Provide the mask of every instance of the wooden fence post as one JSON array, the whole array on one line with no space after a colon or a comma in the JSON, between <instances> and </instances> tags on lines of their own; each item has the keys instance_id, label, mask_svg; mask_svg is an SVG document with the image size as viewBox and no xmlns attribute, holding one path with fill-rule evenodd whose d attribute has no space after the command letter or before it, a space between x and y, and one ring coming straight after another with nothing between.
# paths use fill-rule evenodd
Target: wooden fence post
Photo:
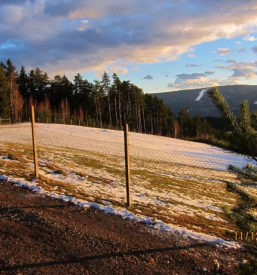
<instances>
[{"instance_id":1,"label":"wooden fence post","mask_svg":"<svg viewBox=\"0 0 257 275\"><path fill-rule=\"evenodd\" d=\"M125 160L126 184L126 188L127 202L127 206L131 206L131 194L130 177L130 165L129 152L129 148L128 131L128 124L126 124L124 128L124 137L125 155Z\"/></svg>"},{"instance_id":2,"label":"wooden fence post","mask_svg":"<svg viewBox=\"0 0 257 275\"><path fill-rule=\"evenodd\" d=\"M34 162L35 177L38 178L39 176L38 171L38 167L37 150L36 138L35 127L35 119L34 106L31 106L31 116L32 116L31 118L32 134L33 148Z\"/></svg>"}]
</instances>

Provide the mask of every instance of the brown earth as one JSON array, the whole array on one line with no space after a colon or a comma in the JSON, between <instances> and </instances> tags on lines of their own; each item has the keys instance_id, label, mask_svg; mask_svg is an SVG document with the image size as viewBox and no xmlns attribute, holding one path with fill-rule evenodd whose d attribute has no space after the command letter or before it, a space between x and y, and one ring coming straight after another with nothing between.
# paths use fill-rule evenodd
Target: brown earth
<instances>
[{"instance_id":1,"label":"brown earth","mask_svg":"<svg viewBox=\"0 0 257 275\"><path fill-rule=\"evenodd\" d=\"M161 235L149 230L145 225L125 220L120 217L107 214L91 208L85 210L79 207L43 196L26 189L17 187L8 182L0 181L0 271L5 274L141 274L238 274L239 265L246 256L246 252L241 250L234 250L223 248L219 248L203 243L185 239L176 234L168 236L163 234ZM215 266L216 260L220 266L219 270Z\"/></svg>"}]
</instances>

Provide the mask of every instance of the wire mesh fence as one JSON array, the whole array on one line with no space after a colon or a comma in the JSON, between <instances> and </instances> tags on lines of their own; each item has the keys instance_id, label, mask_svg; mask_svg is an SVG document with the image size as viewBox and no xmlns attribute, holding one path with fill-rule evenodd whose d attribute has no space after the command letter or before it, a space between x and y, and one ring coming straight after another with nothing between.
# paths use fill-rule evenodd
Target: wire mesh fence
<instances>
[{"instance_id":1,"label":"wire mesh fence","mask_svg":"<svg viewBox=\"0 0 257 275\"><path fill-rule=\"evenodd\" d=\"M131 191L132 205L130 209L135 214L148 216L168 223L172 223L192 229L201 228L201 231L215 233L220 230L230 230L232 225L226 219L222 208L230 206L236 201L236 197L227 192L226 182L238 182L236 176L228 172L228 166L233 165L241 167L252 161L245 156L240 156L209 145L164 137L129 132L128 138L131 180ZM124 207L126 200L126 181L124 139L124 132L113 130L54 123L36 123L35 129L37 145L39 172L39 178L36 183L47 191L107 206ZM0 173L8 176L24 178L30 180L34 178L34 170L31 123L26 123L11 125L0 125Z\"/></svg>"}]
</instances>

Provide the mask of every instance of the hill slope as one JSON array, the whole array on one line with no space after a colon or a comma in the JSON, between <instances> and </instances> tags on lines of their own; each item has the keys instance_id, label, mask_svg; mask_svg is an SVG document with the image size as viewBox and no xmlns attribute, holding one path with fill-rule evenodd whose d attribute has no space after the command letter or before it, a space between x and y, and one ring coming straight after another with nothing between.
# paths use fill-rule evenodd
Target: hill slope
<instances>
[{"instance_id":1,"label":"hill slope","mask_svg":"<svg viewBox=\"0 0 257 275\"><path fill-rule=\"evenodd\" d=\"M164 100L164 103L168 105L174 112L177 116L179 110L184 107L189 109L190 116L194 116L198 113L202 116L210 116L219 117L220 115L216 108L213 104L207 93L207 88L202 89L182 90L174 92L157 93L153 94ZM239 114L239 103L246 99L247 99L250 105L250 111L257 110L257 85L231 85L227 86L220 86L218 87L220 91L226 99L236 116L240 115Z\"/></svg>"}]
</instances>

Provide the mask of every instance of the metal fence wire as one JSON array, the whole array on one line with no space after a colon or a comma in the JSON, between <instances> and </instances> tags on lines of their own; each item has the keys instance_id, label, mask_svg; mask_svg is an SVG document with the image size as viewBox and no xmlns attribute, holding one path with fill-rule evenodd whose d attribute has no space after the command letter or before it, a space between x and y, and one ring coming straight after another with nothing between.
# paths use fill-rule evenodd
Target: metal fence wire
<instances>
[{"instance_id":1,"label":"metal fence wire","mask_svg":"<svg viewBox=\"0 0 257 275\"><path fill-rule=\"evenodd\" d=\"M233 165L241 167L252 161L245 156L241 156L210 145L165 137L129 132L128 137L128 147L130 176L131 180L131 205L130 209L134 214L148 216L154 219L186 227L195 230L207 231L217 234L217 230L231 230L231 226L223 214L223 209L232 205L238 199L227 191L226 183L231 182L240 184L236 176L228 171L228 166ZM53 123L36 123L35 128L38 158L39 176L36 183L48 192L93 203L98 203L107 207L123 207L128 200L126 189L125 148L123 131ZM0 173L15 178L24 178L31 181L34 177L34 166L31 122L12 125L0 125ZM250 191L257 196L256 189Z\"/></svg>"}]
</instances>

